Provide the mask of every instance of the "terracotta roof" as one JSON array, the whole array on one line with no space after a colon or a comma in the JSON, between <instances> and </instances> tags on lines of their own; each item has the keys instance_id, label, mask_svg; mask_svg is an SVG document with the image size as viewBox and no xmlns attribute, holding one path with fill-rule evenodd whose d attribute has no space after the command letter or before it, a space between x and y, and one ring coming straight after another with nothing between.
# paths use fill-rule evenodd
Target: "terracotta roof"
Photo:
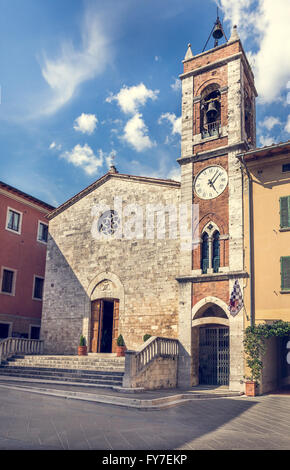
<instances>
[{"instance_id":1,"label":"terracotta roof","mask_svg":"<svg viewBox=\"0 0 290 470\"><path fill-rule=\"evenodd\" d=\"M277 144L273 144L269 146L265 146L261 148L256 148L238 155L237 156L238 158L242 158L245 162L257 160L261 158L265 158L275 156L279 156L285 154L290 153L290 140L286 141L288 142L281 142Z\"/></svg>"},{"instance_id":2,"label":"terracotta roof","mask_svg":"<svg viewBox=\"0 0 290 470\"><path fill-rule=\"evenodd\" d=\"M168 179L149 177L130 175L127 174L113 173L109 171L104 175L87 187L78 193L54 210L48 215L48 219L51 219L71 206L101 185L111 178L127 179L132 181L148 183L165 185L175 187L180 187L180 182Z\"/></svg>"},{"instance_id":3,"label":"terracotta roof","mask_svg":"<svg viewBox=\"0 0 290 470\"><path fill-rule=\"evenodd\" d=\"M16 194L16 195L36 204L41 206L45 208L49 211L51 211L55 209L55 207L45 202L18 189L13 187L10 185L4 182L0 181L0 188L2 188L7 191Z\"/></svg>"}]
</instances>

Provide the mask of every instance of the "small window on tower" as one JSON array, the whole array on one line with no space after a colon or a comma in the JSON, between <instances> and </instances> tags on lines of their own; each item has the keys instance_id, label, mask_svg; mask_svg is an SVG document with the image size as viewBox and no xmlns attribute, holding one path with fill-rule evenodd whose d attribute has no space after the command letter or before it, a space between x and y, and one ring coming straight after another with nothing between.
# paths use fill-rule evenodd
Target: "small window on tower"
<instances>
[{"instance_id":1,"label":"small window on tower","mask_svg":"<svg viewBox=\"0 0 290 470\"><path fill-rule=\"evenodd\" d=\"M247 92L245 92L245 130L248 142L253 144L253 112L252 103L250 98Z\"/></svg>"},{"instance_id":2,"label":"small window on tower","mask_svg":"<svg viewBox=\"0 0 290 470\"><path fill-rule=\"evenodd\" d=\"M218 138L221 124L221 97L218 85L212 84L207 87L202 94L201 106L200 117L201 133L203 138L217 136Z\"/></svg>"}]
</instances>

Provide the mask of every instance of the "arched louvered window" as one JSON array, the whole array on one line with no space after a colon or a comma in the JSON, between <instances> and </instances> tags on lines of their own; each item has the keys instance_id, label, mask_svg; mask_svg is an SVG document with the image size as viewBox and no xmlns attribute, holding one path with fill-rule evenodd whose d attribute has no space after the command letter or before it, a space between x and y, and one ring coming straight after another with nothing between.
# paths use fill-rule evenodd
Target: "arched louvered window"
<instances>
[{"instance_id":1,"label":"arched louvered window","mask_svg":"<svg viewBox=\"0 0 290 470\"><path fill-rule=\"evenodd\" d=\"M207 233L205 232L202 236L201 255L201 265L202 273L205 274L206 274L209 267L209 237Z\"/></svg>"},{"instance_id":2,"label":"arched louvered window","mask_svg":"<svg viewBox=\"0 0 290 470\"><path fill-rule=\"evenodd\" d=\"M212 264L213 272L218 272L220 265L220 233L217 231L215 231L213 235L212 244Z\"/></svg>"}]
</instances>

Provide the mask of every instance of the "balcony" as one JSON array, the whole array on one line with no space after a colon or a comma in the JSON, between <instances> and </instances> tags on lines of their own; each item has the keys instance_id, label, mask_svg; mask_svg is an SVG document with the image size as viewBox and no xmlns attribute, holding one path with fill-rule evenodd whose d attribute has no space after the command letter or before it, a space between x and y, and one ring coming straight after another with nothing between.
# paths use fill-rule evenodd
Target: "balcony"
<instances>
[{"instance_id":1,"label":"balcony","mask_svg":"<svg viewBox=\"0 0 290 470\"><path fill-rule=\"evenodd\" d=\"M202 137L203 139L213 137L219 137L220 135L221 125L221 121L215 121L217 122L212 122L204 125L201 131Z\"/></svg>"}]
</instances>

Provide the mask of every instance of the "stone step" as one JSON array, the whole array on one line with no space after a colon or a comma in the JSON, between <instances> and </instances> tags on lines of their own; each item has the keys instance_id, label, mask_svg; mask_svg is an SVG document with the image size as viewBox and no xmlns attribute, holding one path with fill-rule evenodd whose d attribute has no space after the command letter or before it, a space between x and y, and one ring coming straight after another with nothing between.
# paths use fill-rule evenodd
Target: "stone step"
<instances>
[{"instance_id":1,"label":"stone step","mask_svg":"<svg viewBox=\"0 0 290 470\"><path fill-rule=\"evenodd\" d=\"M48 368L70 368L78 370L79 369L86 369L96 370L100 368L103 369L109 368L108 369L120 370L120 371L124 370L124 365L120 364L115 364L104 362L100 362L92 364L82 363L77 364L73 362L59 362L37 361L31 361L21 360L9 361L11 360L3 362L3 364L8 364L12 367L21 366L29 366L33 367L44 366Z\"/></svg>"},{"instance_id":2,"label":"stone step","mask_svg":"<svg viewBox=\"0 0 290 470\"><path fill-rule=\"evenodd\" d=\"M118 358L112 355L72 356L17 355L2 363L0 367L0 375L13 378L22 378L26 380L53 381L71 383L76 383L101 386L109 387L116 386L121 386L124 373L124 367L125 365L124 358Z\"/></svg>"},{"instance_id":3,"label":"stone step","mask_svg":"<svg viewBox=\"0 0 290 470\"><path fill-rule=\"evenodd\" d=\"M75 376L71 377L63 376L59 374L53 375L41 374L39 375L35 373L31 372L32 373L26 372L20 372L22 373L17 373L17 377L28 379L36 379L49 381L54 380L52 381L70 382L74 382L108 386L115 386L117 385L122 386L122 379L100 379ZM11 375L11 372L0 369L0 375L11 377L15 376L15 373Z\"/></svg>"},{"instance_id":4,"label":"stone step","mask_svg":"<svg viewBox=\"0 0 290 470\"><path fill-rule=\"evenodd\" d=\"M16 355L9 360L29 360L36 361L34 360L53 361L61 362L65 361L83 363L107 362L118 363L125 363L125 358L121 357L119 358L115 356L111 357L111 356L72 356L54 356L32 355Z\"/></svg>"},{"instance_id":5,"label":"stone step","mask_svg":"<svg viewBox=\"0 0 290 470\"><path fill-rule=\"evenodd\" d=\"M0 367L0 374L3 372L8 371L14 374L20 372L35 372L36 374L43 373L57 375L65 374L69 374L72 376L82 376L99 377L103 377L122 378L125 373L121 371L95 370L71 369L63 368L64 369L59 368L55 368L31 367L13 366L13 367L4 364L4 365Z\"/></svg>"}]
</instances>

